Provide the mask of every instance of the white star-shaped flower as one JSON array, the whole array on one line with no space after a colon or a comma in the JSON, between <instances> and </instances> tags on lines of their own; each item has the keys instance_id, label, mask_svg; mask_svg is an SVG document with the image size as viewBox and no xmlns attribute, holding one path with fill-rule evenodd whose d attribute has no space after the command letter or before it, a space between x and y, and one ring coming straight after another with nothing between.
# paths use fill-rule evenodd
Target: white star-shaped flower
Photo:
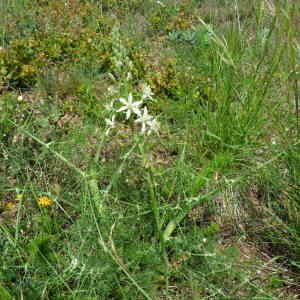
<instances>
[{"instance_id":1,"label":"white star-shaped flower","mask_svg":"<svg viewBox=\"0 0 300 300\"><path fill-rule=\"evenodd\" d=\"M108 127L106 131L106 136L108 135L110 130L114 128L115 128L115 117L117 116L113 115L111 120L109 119L105 119L106 124Z\"/></svg>"},{"instance_id":2,"label":"white star-shaped flower","mask_svg":"<svg viewBox=\"0 0 300 300\"><path fill-rule=\"evenodd\" d=\"M149 136L153 131L158 132L159 124L155 118L153 118L153 119L147 122L148 127L147 132Z\"/></svg>"},{"instance_id":3,"label":"white star-shaped flower","mask_svg":"<svg viewBox=\"0 0 300 300\"><path fill-rule=\"evenodd\" d=\"M105 108L107 111L111 111L114 110L114 104L116 100L114 98L109 104L108 102L105 106Z\"/></svg>"},{"instance_id":4,"label":"white star-shaped flower","mask_svg":"<svg viewBox=\"0 0 300 300\"><path fill-rule=\"evenodd\" d=\"M141 123L142 127L141 128L141 133L144 133L146 130L146 125L152 120L152 116L148 114L147 107L144 107L144 111L142 115L140 115L138 119L135 120L136 123Z\"/></svg>"},{"instance_id":5,"label":"white star-shaped flower","mask_svg":"<svg viewBox=\"0 0 300 300\"><path fill-rule=\"evenodd\" d=\"M118 108L118 112L125 111L126 111L126 117L127 121L130 117L131 113L132 112L140 116L141 114L140 109L139 109L143 102L144 101L139 101L133 102L133 98L132 93L129 93L128 98L128 100L127 100L123 98L119 98L119 100L123 105L119 110Z\"/></svg>"},{"instance_id":6,"label":"white star-shaped flower","mask_svg":"<svg viewBox=\"0 0 300 300\"><path fill-rule=\"evenodd\" d=\"M143 98L143 100L148 98L149 99L153 100L152 96L154 95L154 94L151 89L150 86L146 85L148 84L144 84L142 85L143 91L142 100Z\"/></svg>"}]
</instances>

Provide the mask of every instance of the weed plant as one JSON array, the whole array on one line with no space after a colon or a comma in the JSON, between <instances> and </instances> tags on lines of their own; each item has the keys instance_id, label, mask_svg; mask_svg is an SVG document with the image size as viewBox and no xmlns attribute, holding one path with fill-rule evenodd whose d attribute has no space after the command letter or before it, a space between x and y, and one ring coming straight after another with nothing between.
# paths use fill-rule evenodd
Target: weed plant
<instances>
[{"instance_id":1,"label":"weed plant","mask_svg":"<svg viewBox=\"0 0 300 300\"><path fill-rule=\"evenodd\" d=\"M299 295L300 249L300 131L299 122L300 50L299 45L300 3L291 0L275 1L176 1L54 0L48 1L0 0L0 251L0 299L297 299Z\"/></svg>"}]
</instances>

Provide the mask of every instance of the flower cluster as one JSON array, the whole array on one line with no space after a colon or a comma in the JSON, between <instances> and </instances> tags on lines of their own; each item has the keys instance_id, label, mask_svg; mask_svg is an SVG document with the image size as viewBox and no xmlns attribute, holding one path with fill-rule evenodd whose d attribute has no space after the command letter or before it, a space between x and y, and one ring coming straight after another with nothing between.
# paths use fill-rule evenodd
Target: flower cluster
<instances>
[{"instance_id":1,"label":"flower cluster","mask_svg":"<svg viewBox=\"0 0 300 300\"><path fill-rule=\"evenodd\" d=\"M21 201L23 198L23 194L18 194L17 193L16 198L17 201Z\"/></svg>"},{"instance_id":2,"label":"flower cluster","mask_svg":"<svg viewBox=\"0 0 300 300\"><path fill-rule=\"evenodd\" d=\"M134 101L132 93L129 93L127 99L120 97L118 102L122 105L118 107L120 108L115 108L116 100L112 100L106 107L107 111L113 112L111 119L105 119L106 125L107 125L106 134L107 135L109 134L110 130L116 127L116 113L125 113L125 120L130 120L130 118L134 119L134 123L139 123L141 126L141 134L147 133L149 136L153 132L157 132L159 125L157 119L149 114L148 115L148 110L147 106L143 106L144 104L144 100L148 99L152 99L153 94L150 87L146 85L144 85L143 93L139 101Z\"/></svg>"},{"instance_id":3,"label":"flower cluster","mask_svg":"<svg viewBox=\"0 0 300 300\"><path fill-rule=\"evenodd\" d=\"M52 204L52 200L45 196L42 196L38 198L38 204L41 206L48 206Z\"/></svg>"},{"instance_id":4,"label":"flower cluster","mask_svg":"<svg viewBox=\"0 0 300 300\"><path fill-rule=\"evenodd\" d=\"M125 120L131 123L131 126L134 123L140 124L141 128L141 133L143 134L147 133L148 135L158 130L158 123L155 117L148 114L148 109L145 105L145 102L153 99L154 94L151 89L147 84L142 84L139 91L128 93L128 90L135 91L135 86L132 81L133 63L126 54L126 49L122 44L118 27L115 27L112 32L112 50L113 54L112 61L114 68L114 74L108 74L114 83L114 85L109 87L107 95L110 100L105 106L105 112L110 114L110 118L105 119L107 127L106 131L106 135L108 135L112 129L116 128L116 119L120 120L124 115ZM138 100L134 100L134 97L138 97ZM122 97L125 93L126 97Z\"/></svg>"}]
</instances>

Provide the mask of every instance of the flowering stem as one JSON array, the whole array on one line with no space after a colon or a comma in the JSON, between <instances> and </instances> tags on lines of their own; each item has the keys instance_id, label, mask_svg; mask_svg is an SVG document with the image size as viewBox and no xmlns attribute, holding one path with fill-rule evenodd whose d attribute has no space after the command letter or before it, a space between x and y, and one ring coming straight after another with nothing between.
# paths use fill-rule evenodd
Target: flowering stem
<instances>
[{"instance_id":1,"label":"flowering stem","mask_svg":"<svg viewBox=\"0 0 300 300\"><path fill-rule=\"evenodd\" d=\"M151 171L147 169L146 174L146 180L148 187L149 191L150 203L151 208L154 218L156 226L156 230L159 237L160 245L165 266L165 270L166 290L167 295L166 298L168 298L168 288L169 282L168 278L169 274L169 263L167 254L165 241L160 218L159 213L158 205L153 186L154 186ZM140 142L138 144L142 156L143 158L145 157L144 150Z\"/></svg>"}]
</instances>

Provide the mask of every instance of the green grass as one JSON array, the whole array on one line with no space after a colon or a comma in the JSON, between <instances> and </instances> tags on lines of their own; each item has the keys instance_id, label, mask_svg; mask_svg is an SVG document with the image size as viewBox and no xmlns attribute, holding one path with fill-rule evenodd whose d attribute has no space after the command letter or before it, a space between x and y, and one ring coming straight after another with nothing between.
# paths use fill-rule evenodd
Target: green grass
<instances>
[{"instance_id":1,"label":"green grass","mask_svg":"<svg viewBox=\"0 0 300 300\"><path fill-rule=\"evenodd\" d=\"M0 1L0 251L0 299L269 299L295 299L299 298L300 244L300 207L299 46L299 4L293 0L275 1L130 1L53 0L49 1ZM143 100L143 105L159 122L158 133L140 134L141 125L134 114L126 121L124 112L116 112L123 105L118 99L132 94L135 102L141 99L143 83L151 88L153 100ZM116 123L107 134L107 120L116 114ZM39 205L41 195L50 199L50 206ZM110 110L106 107L112 100L114 109Z\"/></svg>"}]
</instances>

